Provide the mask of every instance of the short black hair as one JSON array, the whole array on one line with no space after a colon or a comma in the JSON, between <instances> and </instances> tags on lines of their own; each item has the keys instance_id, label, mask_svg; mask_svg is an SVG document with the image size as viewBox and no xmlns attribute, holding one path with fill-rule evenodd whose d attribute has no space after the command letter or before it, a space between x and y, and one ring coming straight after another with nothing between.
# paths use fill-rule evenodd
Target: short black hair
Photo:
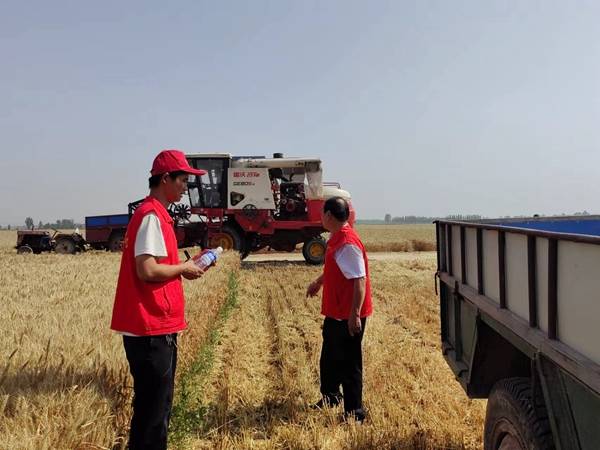
<instances>
[{"instance_id":1,"label":"short black hair","mask_svg":"<svg viewBox=\"0 0 600 450\"><path fill-rule=\"evenodd\" d=\"M329 212L333 215L335 219L341 222L346 222L350 216L349 205L347 201L342 197L332 197L325 201L323 209L325 213Z\"/></svg>"},{"instance_id":2,"label":"short black hair","mask_svg":"<svg viewBox=\"0 0 600 450\"><path fill-rule=\"evenodd\" d=\"M159 174L151 176L148 180L149 184L149 188L151 189L159 186L161 180L164 174ZM182 171L175 171L167 174L173 180L175 180L178 176L183 175L190 175L186 172Z\"/></svg>"}]
</instances>

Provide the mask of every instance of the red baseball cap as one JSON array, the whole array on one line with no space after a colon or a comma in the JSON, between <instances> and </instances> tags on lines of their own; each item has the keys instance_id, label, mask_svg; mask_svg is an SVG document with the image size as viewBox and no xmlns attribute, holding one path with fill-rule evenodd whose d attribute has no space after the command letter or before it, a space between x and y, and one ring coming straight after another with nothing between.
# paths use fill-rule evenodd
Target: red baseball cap
<instances>
[{"instance_id":1,"label":"red baseball cap","mask_svg":"<svg viewBox=\"0 0 600 450\"><path fill-rule=\"evenodd\" d=\"M153 176L169 172L170 173L180 171L195 175L202 175L207 173L205 170L195 169L190 166L183 152L179 150L172 149L168 150L164 150L159 153L154 160L151 171L151 175Z\"/></svg>"}]
</instances>

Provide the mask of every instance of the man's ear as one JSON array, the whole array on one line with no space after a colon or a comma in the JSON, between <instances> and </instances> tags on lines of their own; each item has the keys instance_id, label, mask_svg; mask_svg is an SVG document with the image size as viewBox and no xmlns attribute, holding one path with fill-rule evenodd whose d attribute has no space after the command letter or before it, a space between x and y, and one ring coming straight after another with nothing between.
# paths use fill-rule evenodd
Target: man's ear
<instances>
[{"instance_id":1,"label":"man's ear","mask_svg":"<svg viewBox=\"0 0 600 450\"><path fill-rule=\"evenodd\" d=\"M166 183L167 178L169 174L169 172L167 172L163 174L161 179L161 183Z\"/></svg>"}]
</instances>

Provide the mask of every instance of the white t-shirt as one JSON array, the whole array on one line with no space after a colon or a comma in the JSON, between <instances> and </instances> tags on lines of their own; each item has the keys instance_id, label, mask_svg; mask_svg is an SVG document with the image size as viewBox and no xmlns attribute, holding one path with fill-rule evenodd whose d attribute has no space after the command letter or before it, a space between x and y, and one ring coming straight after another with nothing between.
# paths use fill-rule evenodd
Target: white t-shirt
<instances>
[{"instance_id":1,"label":"white t-shirt","mask_svg":"<svg viewBox=\"0 0 600 450\"><path fill-rule=\"evenodd\" d=\"M135 242L134 253L135 257L146 254L156 257L167 257L167 251L159 220L155 213L149 213L143 217L142 221L137 233Z\"/></svg>"},{"instance_id":2,"label":"white t-shirt","mask_svg":"<svg viewBox=\"0 0 600 450\"><path fill-rule=\"evenodd\" d=\"M366 275L365 263L363 258L363 254L360 248L351 244L346 244L336 251L335 256L336 262L346 279L353 279L365 277Z\"/></svg>"}]
</instances>

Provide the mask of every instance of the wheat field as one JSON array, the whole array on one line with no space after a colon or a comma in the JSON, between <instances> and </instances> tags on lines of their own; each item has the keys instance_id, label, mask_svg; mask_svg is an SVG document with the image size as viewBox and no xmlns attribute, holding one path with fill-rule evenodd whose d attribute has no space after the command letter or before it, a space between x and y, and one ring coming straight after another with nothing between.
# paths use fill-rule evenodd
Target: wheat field
<instances>
[{"instance_id":1,"label":"wheat field","mask_svg":"<svg viewBox=\"0 0 600 450\"><path fill-rule=\"evenodd\" d=\"M361 237L367 251L374 252L401 252L424 251L431 251L435 250L435 225L431 224L399 225L401 224L381 225L365 225L357 224L356 229Z\"/></svg>"},{"instance_id":2,"label":"wheat field","mask_svg":"<svg viewBox=\"0 0 600 450\"><path fill-rule=\"evenodd\" d=\"M468 400L447 366L440 352L438 306L433 287L435 254L413 252L398 260L374 261L371 266L375 313L367 324L364 343L365 369L364 399L369 416L364 425L341 423L341 410L314 411L307 406L318 399L318 365L321 325L318 299L305 298L306 285L321 269L299 263L267 262L240 262L235 254L226 255L218 267L196 282L185 282L189 328L180 339L176 408L170 448L180 449L480 449L485 402ZM131 383L120 337L108 330L120 255L97 251L76 255L17 255L13 247L17 233L4 231L0 233L0 254L2 262L0 299L5 305L0 314L5 329L0 339L0 449L124 449L130 412ZM232 273L237 278L237 302L228 319L221 314L228 297Z\"/></svg>"},{"instance_id":3,"label":"wheat field","mask_svg":"<svg viewBox=\"0 0 600 450\"><path fill-rule=\"evenodd\" d=\"M2 260L0 299L3 305L0 316L4 331L0 336L0 449L97 449L124 448L124 437L130 416L131 382L120 336L109 331L110 317L121 255L95 251L76 255L43 254L39 255L17 255L13 248L16 240L16 232L1 231L0 236L0 256ZM208 272L205 277L193 282L185 282L189 328L180 338L180 374L186 370L204 339L211 322L225 299L228 272L238 270L239 260L235 254L225 256L218 267Z\"/></svg>"}]
</instances>

